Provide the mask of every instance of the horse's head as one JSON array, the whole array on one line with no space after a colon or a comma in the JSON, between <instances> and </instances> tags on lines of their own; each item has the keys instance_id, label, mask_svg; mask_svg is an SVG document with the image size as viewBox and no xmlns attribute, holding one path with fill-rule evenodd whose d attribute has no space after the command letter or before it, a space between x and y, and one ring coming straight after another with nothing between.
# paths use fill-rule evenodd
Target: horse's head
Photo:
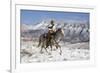
<instances>
[{"instance_id":1,"label":"horse's head","mask_svg":"<svg viewBox=\"0 0 100 73\"><path fill-rule=\"evenodd\" d=\"M64 36L64 30L61 28L59 28L58 27L57 32L63 36Z\"/></svg>"}]
</instances>

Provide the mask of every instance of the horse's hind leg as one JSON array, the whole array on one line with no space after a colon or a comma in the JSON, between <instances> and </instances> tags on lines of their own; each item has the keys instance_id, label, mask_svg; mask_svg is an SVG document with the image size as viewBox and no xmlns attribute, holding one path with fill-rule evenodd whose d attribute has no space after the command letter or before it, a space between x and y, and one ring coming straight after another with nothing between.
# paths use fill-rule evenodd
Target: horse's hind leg
<instances>
[{"instance_id":1,"label":"horse's hind leg","mask_svg":"<svg viewBox=\"0 0 100 73\"><path fill-rule=\"evenodd\" d=\"M50 43L50 46L52 52L52 43Z\"/></svg>"},{"instance_id":2,"label":"horse's hind leg","mask_svg":"<svg viewBox=\"0 0 100 73\"><path fill-rule=\"evenodd\" d=\"M42 47L40 51L41 55L43 52L43 50L42 52L43 48Z\"/></svg>"},{"instance_id":3,"label":"horse's hind leg","mask_svg":"<svg viewBox=\"0 0 100 73\"><path fill-rule=\"evenodd\" d=\"M43 51L42 51L44 47L44 41L41 46L40 54L41 53L43 53Z\"/></svg>"}]
</instances>

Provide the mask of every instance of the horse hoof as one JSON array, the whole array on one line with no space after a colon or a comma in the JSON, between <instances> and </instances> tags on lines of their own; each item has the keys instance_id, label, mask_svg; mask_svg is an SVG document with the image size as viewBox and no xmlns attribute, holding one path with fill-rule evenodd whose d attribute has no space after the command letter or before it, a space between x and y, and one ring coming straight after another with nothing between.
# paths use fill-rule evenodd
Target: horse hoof
<instances>
[{"instance_id":1,"label":"horse hoof","mask_svg":"<svg viewBox=\"0 0 100 73\"><path fill-rule=\"evenodd\" d=\"M62 53L59 54L62 55Z\"/></svg>"},{"instance_id":2,"label":"horse hoof","mask_svg":"<svg viewBox=\"0 0 100 73\"><path fill-rule=\"evenodd\" d=\"M48 55L51 55L51 53L48 53Z\"/></svg>"},{"instance_id":3,"label":"horse hoof","mask_svg":"<svg viewBox=\"0 0 100 73\"><path fill-rule=\"evenodd\" d=\"M56 49L53 50L56 51Z\"/></svg>"},{"instance_id":4,"label":"horse hoof","mask_svg":"<svg viewBox=\"0 0 100 73\"><path fill-rule=\"evenodd\" d=\"M29 54L29 57L33 56L31 55L33 54Z\"/></svg>"},{"instance_id":5,"label":"horse hoof","mask_svg":"<svg viewBox=\"0 0 100 73\"><path fill-rule=\"evenodd\" d=\"M42 53L44 52L40 51L41 54L44 54Z\"/></svg>"}]
</instances>

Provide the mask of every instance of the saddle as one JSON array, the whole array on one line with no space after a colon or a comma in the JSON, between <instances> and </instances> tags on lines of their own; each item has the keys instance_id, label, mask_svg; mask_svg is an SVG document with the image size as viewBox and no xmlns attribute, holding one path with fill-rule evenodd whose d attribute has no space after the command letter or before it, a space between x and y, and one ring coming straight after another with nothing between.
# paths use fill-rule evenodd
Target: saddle
<instances>
[{"instance_id":1,"label":"saddle","mask_svg":"<svg viewBox=\"0 0 100 73\"><path fill-rule=\"evenodd\" d=\"M54 36L55 32L53 31L48 31L47 36L47 43L52 43L52 40L54 40Z\"/></svg>"}]
</instances>

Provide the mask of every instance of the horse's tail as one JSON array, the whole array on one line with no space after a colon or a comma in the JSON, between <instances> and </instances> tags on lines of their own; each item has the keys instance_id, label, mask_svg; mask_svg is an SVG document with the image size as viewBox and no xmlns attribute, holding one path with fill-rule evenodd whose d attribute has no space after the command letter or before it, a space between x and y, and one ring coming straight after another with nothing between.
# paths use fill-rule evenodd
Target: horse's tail
<instances>
[{"instance_id":1,"label":"horse's tail","mask_svg":"<svg viewBox=\"0 0 100 73\"><path fill-rule=\"evenodd\" d=\"M39 38L39 41L38 48L41 44L41 35Z\"/></svg>"}]
</instances>

